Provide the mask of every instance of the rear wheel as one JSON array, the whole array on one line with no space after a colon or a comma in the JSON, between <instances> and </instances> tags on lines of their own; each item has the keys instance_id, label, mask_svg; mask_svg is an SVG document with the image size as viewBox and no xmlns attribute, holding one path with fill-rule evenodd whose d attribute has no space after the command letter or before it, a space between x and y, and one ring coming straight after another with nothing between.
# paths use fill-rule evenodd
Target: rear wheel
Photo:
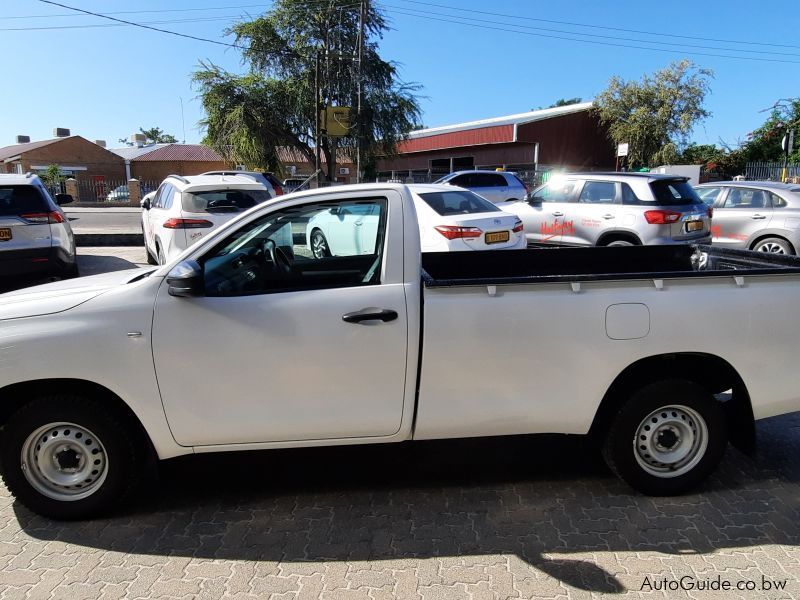
<instances>
[{"instance_id":1,"label":"rear wheel","mask_svg":"<svg viewBox=\"0 0 800 600\"><path fill-rule=\"evenodd\" d=\"M759 241L751 248L755 251L777 254L792 255L795 253L792 247L786 240L775 237L769 237Z\"/></svg>"},{"instance_id":2,"label":"rear wheel","mask_svg":"<svg viewBox=\"0 0 800 600\"><path fill-rule=\"evenodd\" d=\"M603 245L609 247L625 247L638 245L633 242L629 240L619 239L602 244Z\"/></svg>"},{"instance_id":3,"label":"rear wheel","mask_svg":"<svg viewBox=\"0 0 800 600\"><path fill-rule=\"evenodd\" d=\"M676 495L686 491L703 481L718 465L725 451L728 436L726 420L722 407L707 390L693 382L685 380L665 380L642 387L633 393L614 418L605 440L603 450L604 458L611 469L634 489L649 495Z\"/></svg>"},{"instance_id":4,"label":"rear wheel","mask_svg":"<svg viewBox=\"0 0 800 600\"><path fill-rule=\"evenodd\" d=\"M100 402L73 394L55 394L37 398L21 408L8 420L0 449L4 481L16 499L36 513L55 519L79 519L93 517L114 507L134 486L141 472L142 456L122 422Z\"/></svg>"},{"instance_id":5,"label":"rear wheel","mask_svg":"<svg viewBox=\"0 0 800 600\"><path fill-rule=\"evenodd\" d=\"M61 275L61 279L69 279L79 277L80 273L79 272L79 268L76 262L69 266L64 269Z\"/></svg>"},{"instance_id":6,"label":"rear wheel","mask_svg":"<svg viewBox=\"0 0 800 600\"><path fill-rule=\"evenodd\" d=\"M164 265L166 262L166 258L160 244L157 244L157 264L160 265Z\"/></svg>"},{"instance_id":7,"label":"rear wheel","mask_svg":"<svg viewBox=\"0 0 800 600\"><path fill-rule=\"evenodd\" d=\"M312 231L311 238L311 248L313 256L318 259L332 256L331 255L328 242L321 230L317 229Z\"/></svg>"},{"instance_id":8,"label":"rear wheel","mask_svg":"<svg viewBox=\"0 0 800 600\"><path fill-rule=\"evenodd\" d=\"M145 248L147 264L151 265L155 265L159 264L158 259L152 254L147 246L145 246Z\"/></svg>"}]
</instances>

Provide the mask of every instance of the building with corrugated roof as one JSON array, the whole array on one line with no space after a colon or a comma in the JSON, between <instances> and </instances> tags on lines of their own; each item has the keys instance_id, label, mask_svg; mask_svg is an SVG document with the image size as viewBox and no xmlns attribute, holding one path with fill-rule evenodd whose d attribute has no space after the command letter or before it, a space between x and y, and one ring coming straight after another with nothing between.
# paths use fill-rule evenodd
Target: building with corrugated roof
<instances>
[{"instance_id":1,"label":"building with corrugated roof","mask_svg":"<svg viewBox=\"0 0 800 600\"><path fill-rule=\"evenodd\" d=\"M158 184L166 177L171 174L184 175L196 175L213 170L231 169L233 165L208 146L197 144L155 144L109 149L114 153L121 157L124 161L128 178L135 178L141 181Z\"/></svg>"},{"instance_id":2,"label":"building with corrugated roof","mask_svg":"<svg viewBox=\"0 0 800 600\"><path fill-rule=\"evenodd\" d=\"M378 169L382 177L404 178L409 177L422 181L460 170L501 168L532 173L551 169L586 170L613 169L615 162L614 148L608 137L607 132L592 109L592 102L588 102L445 126L412 131L406 140L398 144L397 155L379 160Z\"/></svg>"},{"instance_id":3,"label":"building with corrugated roof","mask_svg":"<svg viewBox=\"0 0 800 600\"><path fill-rule=\"evenodd\" d=\"M59 166L63 175L73 177L79 181L102 180L121 180L125 177L124 161L117 155L98 144L76 135L45 140L16 144L0 148L0 173L17 173L22 174L27 172L40 173L45 171L49 165L55 164Z\"/></svg>"}]
</instances>

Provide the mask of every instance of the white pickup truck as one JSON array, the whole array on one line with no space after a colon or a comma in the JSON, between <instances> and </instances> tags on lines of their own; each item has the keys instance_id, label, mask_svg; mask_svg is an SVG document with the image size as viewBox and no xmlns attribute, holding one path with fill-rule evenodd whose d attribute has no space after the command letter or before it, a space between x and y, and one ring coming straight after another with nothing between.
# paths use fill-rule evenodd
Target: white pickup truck
<instances>
[{"instance_id":1,"label":"white pickup truck","mask_svg":"<svg viewBox=\"0 0 800 600\"><path fill-rule=\"evenodd\" d=\"M114 507L154 461L191 453L537 433L588 434L596 438L610 467L634 488L648 494L679 494L704 479L719 462L729 440L745 450L754 445L754 420L800 409L795 360L800 339L800 259L697 246L527 250L421 254L414 204L407 186L372 184L298 193L253 208L161 268L112 273L42 286L0 296L0 455L5 483L18 500L38 513L55 518L84 518ZM377 228L339 233L359 238L359 254L314 258L304 228L319 213L342 214L364 204L381 217Z\"/></svg>"}]
</instances>

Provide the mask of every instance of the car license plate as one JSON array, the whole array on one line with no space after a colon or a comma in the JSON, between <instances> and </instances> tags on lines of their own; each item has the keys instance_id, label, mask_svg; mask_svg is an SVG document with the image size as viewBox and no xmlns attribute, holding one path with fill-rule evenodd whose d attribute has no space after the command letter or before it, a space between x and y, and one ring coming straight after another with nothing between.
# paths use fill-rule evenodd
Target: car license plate
<instances>
[{"instance_id":1,"label":"car license plate","mask_svg":"<svg viewBox=\"0 0 800 600\"><path fill-rule=\"evenodd\" d=\"M510 233L507 231L503 231L499 232L487 232L485 235L485 243L488 244L500 243L509 241L510 237Z\"/></svg>"},{"instance_id":2,"label":"car license plate","mask_svg":"<svg viewBox=\"0 0 800 600\"><path fill-rule=\"evenodd\" d=\"M699 231L703 229L704 225L703 221L687 221L686 226L687 232Z\"/></svg>"},{"instance_id":3,"label":"car license plate","mask_svg":"<svg viewBox=\"0 0 800 600\"><path fill-rule=\"evenodd\" d=\"M0 241L8 241L12 239L12 230L9 228L0 228Z\"/></svg>"}]
</instances>

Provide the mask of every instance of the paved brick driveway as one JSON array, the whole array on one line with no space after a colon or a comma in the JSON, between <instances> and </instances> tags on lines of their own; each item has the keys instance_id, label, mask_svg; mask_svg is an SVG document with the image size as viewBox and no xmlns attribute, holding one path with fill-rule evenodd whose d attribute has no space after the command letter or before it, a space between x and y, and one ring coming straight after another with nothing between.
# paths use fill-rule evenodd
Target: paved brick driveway
<instances>
[{"instance_id":1,"label":"paved brick driveway","mask_svg":"<svg viewBox=\"0 0 800 600\"><path fill-rule=\"evenodd\" d=\"M633 494L594 460L587 460L582 440L546 437L425 443L390 447L321 449L180 459L164 465L161 485L150 490L136 505L109 519L79 523L55 523L35 516L13 503L4 487L0 489L0 596L40 598L363 598L586 598L591 596L661 598L800 598L800 414L760 423L761 453L750 459L731 449L717 475L696 495L658 500ZM640 591L646 577L653 588L667 578L672 586L682 577L757 584L756 591L674 592ZM762 579L788 581L785 591L761 591Z\"/></svg>"}]
</instances>

